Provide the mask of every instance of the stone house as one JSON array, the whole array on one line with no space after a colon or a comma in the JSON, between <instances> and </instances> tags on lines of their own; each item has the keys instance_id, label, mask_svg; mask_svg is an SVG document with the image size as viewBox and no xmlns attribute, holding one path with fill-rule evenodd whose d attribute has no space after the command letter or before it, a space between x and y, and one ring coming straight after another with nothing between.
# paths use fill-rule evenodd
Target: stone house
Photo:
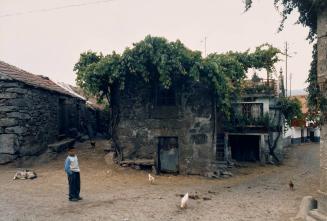
<instances>
[{"instance_id":1,"label":"stone house","mask_svg":"<svg viewBox=\"0 0 327 221\"><path fill-rule=\"evenodd\" d=\"M83 132L80 122L83 120L87 122L86 116L88 111L83 98L66 90L46 77L39 75L34 75L4 62L0 61L0 164L7 163L16 159L40 154L48 150L48 146L59 141L61 142L60 147L71 145L75 138L79 132Z\"/></svg>"},{"instance_id":2,"label":"stone house","mask_svg":"<svg viewBox=\"0 0 327 221\"><path fill-rule=\"evenodd\" d=\"M114 133L114 141L121 154L121 161L153 160L156 169L162 172L168 172L184 174L197 174L204 175L209 172L214 172L225 166L235 157L240 160L266 161L267 157L267 140L268 132L261 128L248 127L246 131L229 131L216 103L211 89L206 85L186 79L179 85L174 85L168 90L156 85L142 84L139 80L131 78L126 82L124 92L116 91L117 101L117 107L119 107L119 120ZM258 116L263 117L264 113L270 111L275 96L253 96L243 104L252 104L253 110L259 108ZM254 150L256 154L253 159L247 156L243 159L237 158L243 150L236 141L242 137L253 146L248 145L248 150ZM277 152L281 155L282 146L278 145Z\"/></svg>"}]
</instances>

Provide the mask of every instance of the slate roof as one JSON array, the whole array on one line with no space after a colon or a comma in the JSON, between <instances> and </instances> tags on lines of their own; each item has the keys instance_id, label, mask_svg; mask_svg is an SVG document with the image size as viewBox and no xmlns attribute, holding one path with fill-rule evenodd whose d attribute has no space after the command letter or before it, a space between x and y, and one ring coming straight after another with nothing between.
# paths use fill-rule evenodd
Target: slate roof
<instances>
[{"instance_id":1,"label":"slate roof","mask_svg":"<svg viewBox=\"0 0 327 221\"><path fill-rule=\"evenodd\" d=\"M23 70L19 68L4 62L0 60L0 73L8 77L9 78L37 88L41 88L50 91L55 92L73 97L81 99L81 98L73 94L63 88L52 81L47 77L40 75L35 75Z\"/></svg>"}]
</instances>

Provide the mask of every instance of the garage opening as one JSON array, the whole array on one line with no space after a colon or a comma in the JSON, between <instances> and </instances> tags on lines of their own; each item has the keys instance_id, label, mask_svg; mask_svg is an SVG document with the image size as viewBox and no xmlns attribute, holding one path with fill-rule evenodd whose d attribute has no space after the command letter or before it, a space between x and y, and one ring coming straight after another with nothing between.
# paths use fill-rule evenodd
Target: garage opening
<instances>
[{"instance_id":1,"label":"garage opening","mask_svg":"<svg viewBox=\"0 0 327 221\"><path fill-rule=\"evenodd\" d=\"M253 162L258 161L260 160L259 155L260 136L256 135L229 135L229 144L231 148L232 159L236 160L237 161L249 161Z\"/></svg>"}]
</instances>

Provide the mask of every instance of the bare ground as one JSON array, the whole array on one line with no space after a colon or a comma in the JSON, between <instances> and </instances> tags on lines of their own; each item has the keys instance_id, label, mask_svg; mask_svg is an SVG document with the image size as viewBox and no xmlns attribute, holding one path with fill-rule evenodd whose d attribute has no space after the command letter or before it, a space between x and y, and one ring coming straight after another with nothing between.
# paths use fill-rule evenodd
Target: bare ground
<instances>
[{"instance_id":1,"label":"bare ground","mask_svg":"<svg viewBox=\"0 0 327 221\"><path fill-rule=\"evenodd\" d=\"M0 220L6 221L73 220L144 221L165 220L196 220L207 221L211 220L226 221L279 221L286 220L296 214L303 196L316 194L318 188L319 168L319 144L310 144L287 148L285 163L281 166L263 166L251 164L244 168L234 169L232 178L214 180L196 176L172 176L166 175L156 177L155 185L149 185L147 178L147 172L107 165L104 160L104 154L102 148L104 141L97 141L97 151L90 150L87 143L78 145L81 170L82 188L81 194L85 199L77 203L67 201L67 178L63 170L65 154L60 155L56 160L46 164L37 163L32 168L36 170L39 177L34 180L11 180L16 170L14 165L0 166ZM177 194L196 193L201 197L197 200L190 200L188 209L183 210L177 208L181 198ZM296 191L290 191L287 184L291 178L294 182ZM209 199L203 200L203 196Z\"/></svg>"}]
</instances>

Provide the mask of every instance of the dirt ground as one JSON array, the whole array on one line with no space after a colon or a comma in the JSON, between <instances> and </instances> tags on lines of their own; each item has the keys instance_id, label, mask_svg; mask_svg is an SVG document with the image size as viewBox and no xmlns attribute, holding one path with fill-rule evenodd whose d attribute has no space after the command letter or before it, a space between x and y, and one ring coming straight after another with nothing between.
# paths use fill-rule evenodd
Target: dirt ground
<instances>
[{"instance_id":1,"label":"dirt ground","mask_svg":"<svg viewBox=\"0 0 327 221\"><path fill-rule=\"evenodd\" d=\"M57 159L46 164L38 163L31 167L38 173L38 178L34 180L11 180L16 170L15 165L0 166L0 221L7 221L79 220L98 221L106 220L111 221L197 220L206 221L212 220L223 221L275 221L286 220L296 214L302 197L308 195L316 195L318 187L319 169L319 144L310 144L286 148L286 157L284 165L278 167L273 165L265 166L250 164L243 168L233 169L234 177L226 179L211 179L195 176L172 176L166 175L156 177L155 185L149 185L147 178L147 172L105 164L104 153L101 148L105 141L97 141L97 151L90 150L87 143L78 145L82 184L81 196L85 199L79 202L68 202L67 197L67 178L63 170L65 154L60 155ZM188 208L184 210L179 209L180 197L176 195L187 193L197 193L201 198L197 200L190 200ZM290 191L287 184L291 178L294 182L296 191ZM209 198L205 201L203 197Z\"/></svg>"}]
</instances>

